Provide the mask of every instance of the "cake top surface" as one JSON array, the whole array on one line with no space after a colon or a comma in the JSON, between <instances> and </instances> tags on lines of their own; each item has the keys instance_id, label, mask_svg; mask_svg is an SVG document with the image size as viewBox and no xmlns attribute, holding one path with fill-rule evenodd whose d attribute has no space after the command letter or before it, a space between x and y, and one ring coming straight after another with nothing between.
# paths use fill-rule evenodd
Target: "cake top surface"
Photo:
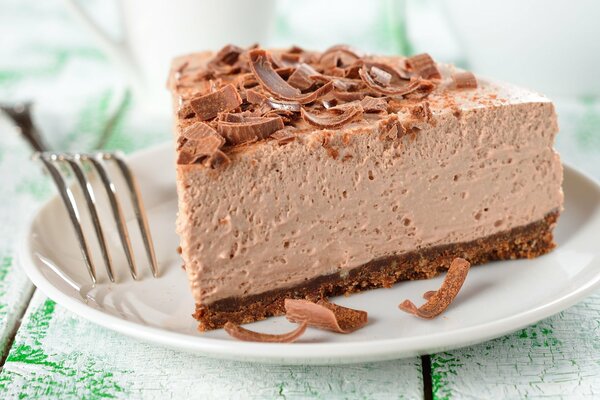
<instances>
[{"instance_id":1,"label":"cake top surface","mask_svg":"<svg viewBox=\"0 0 600 400\"><path fill-rule=\"evenodd\" d=\"M347 46L339 45L322 52L308 51L295 46L288 49L265 50L255 46L245 49L229 44L218 52L201 52L178 57L173 62L168 84L175 100L178 164L200 164L213 168L231 162L228 154L250 146L270 141L286 144L302 135L321 130L352 130L377 127L377 131L384 135L398 137L418 129L418 122L428 121L435 115L451 113L458 119L464 111L478 108L499 107L509 104L544 102L549 101L539 94L507 84L499 84L476 78L472 73L447 65L437 63L426 53L410 57L366 55Z\"/></svg>"}]
</instances>

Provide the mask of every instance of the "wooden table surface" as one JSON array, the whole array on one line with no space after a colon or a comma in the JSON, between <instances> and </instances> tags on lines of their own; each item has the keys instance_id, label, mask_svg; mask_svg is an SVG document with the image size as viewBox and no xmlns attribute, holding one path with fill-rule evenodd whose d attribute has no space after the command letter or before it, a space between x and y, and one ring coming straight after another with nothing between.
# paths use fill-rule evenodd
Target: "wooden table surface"
<instances>
[{"instance_id":1,"label":"wooden table surface","mask_svg":"<svg viewBox=\"0 0 600 400\"><path fill-rule=\"evenodd\" d=\"M0 398L58 398L63 399L140 398L173 399L192 398L308 398L329 399L426 398L445 399L478 398L508 399L521 398L600 398L600 293L563 312L520 331L485 343L453 351L402 360L342 366L272 366L216 360L174 351L139 342L95 325L73 314L35 290L15 257L19 234L36 207L55 193L49 180L41 174L39 166L29 161L30 151L7 120L0 118L0 366ZM7 38L19 26L24 33L19 41L4 41L0 48L0 103L34 100L36 119L55 148L85 150L99 146L128 152L169 139L169 127L140 114L117 78L113 67L71 21L55 2L41 2L24 13L16 1L5 1L0 12L0 38ZM600 179L600 102L592 98L558 102L561 128L557 146L565 160Z\"/></svg>"}]
</instances>

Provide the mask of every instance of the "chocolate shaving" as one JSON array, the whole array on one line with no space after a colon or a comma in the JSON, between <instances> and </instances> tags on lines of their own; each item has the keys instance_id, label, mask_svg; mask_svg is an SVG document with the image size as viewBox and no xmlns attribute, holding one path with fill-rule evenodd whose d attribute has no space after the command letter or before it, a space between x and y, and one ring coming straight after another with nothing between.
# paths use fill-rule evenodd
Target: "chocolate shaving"
<instances>
[{"instance_id":1,"label":"chocolate shaving","mask_svg":"<svg viewBox=\"0 0 600 400\"><path fill-rule=\"evenodd\" d=\"M219 135L212 127L202 122L196 122L182 131L178 141L178 147L179 153L177 161L178 164L191 164L203 158L213 156L222 147L225 142L224 138Z\"/></svg>"},{"instance_id":2,"label":"chocolate shaving","mask_svg":"<svg viewBox=\"0 0 600 400\"><path fill-rule=\"evenodd\" d=\"M477 80L474 74L465 70L464 72L459 72L452 75L452 79L456 88L460 89L473 88L477 88L478 85Z\"/></svg>"},{"instance_id":3,"label":"chocolate shaving","mask_svg":"<svg viewBox=\"0 0 600 400\"><path fill-rule=\"evenodd\" d=\"M189 102L187 102L181 101L179 108L177 112L179 118L182 119L188 119L194 117L195 115L194 111L191 106Z\"/></svg>"},{"instance_id":4,"label":"chocolate shaving","mask_svg":"<svg viewBox=\"0 0 600 400\"><path fill-rule=\"evenodd\" d=\"M383 98L375 98L368 96L366 96L359 101L364 111L368 113L374 112L375 113L380 112L387 111L388 104L387 99Z\"/></svg>"},{"instance_id":5,"label":"chocolate shaving","mask_svg":"<svg viewBox=\"0 0 600 400\"><path fill-rule=\"evenodd\" d=\"M267 100L267 97L259 91L251 89L247 89L245 93L246 93L246 99L248 103L255 104L260 104Z\"/></svg>"},{"instance_id":6,"label":"chocolate shaving","mask_svg":"<svg viewBox=\"0 0 600 400\"><path fill-rule=\"evenodd\" d=\"M301 108L301 104L298 102L293 102L277 100L271 98L267 98L266 103L273 109L279 110L283 110L295 112L300 112Z\"/></svg>"},{"instance_id":7,"label":"chocolate shaving","mask_svg":"<svg viewBox=\"0 0 600 400\"><path fill-rule=\"evenodd\" d=\"M289 65L296 65L302 61L302 56L298 53L293 53L285 52L280 54L280 58Z\"/></svg>"},{"instance_id":8,"label":"chocolate shaving","mask_svg":"<svg viewBox=\"0 0 600 400\"><path fill-rule=\"evenodd\" d=\"M292 133L291 129L283 129L271 134L271 137L275 139L278 143L280 145L284 145L289 143L295 140L296 139L296 135Z\"/></svg>"},{"instance_id":9,"label":"chocolate shaving","mask_svg":"<svg viewBox=\"0 0 600 400\"><path fill-rule=\"evenodd\" d=\"M186 128L181 131L181 137L190 140L200 140L204 138L212 136L216 136L220 137L215 129L206 123L202 122L196 122L186 127Z\"/></svg>"},{"instance_id":10,"label":"chocolate shaving","mask_svg":"<svg viewBox=\"0 0 600 400\"><path fill-rule=\"evenodd\" d=\"M292 120L296 119L297 113L294 112L289 110L279 109L272 109L262 114L263 117L279 117L283 120L284 124L289 124Z\"/></svg>"},{"instance_id":11,"label":"chocolate shaving","mask_svg":"<svg viewBox=\"0 0 600 400\"><path fill-rule=\"evenodd\" d=\"M240 55L243 51L243 49L237 46L229 44L223 47L208 64L224 64L229 66L233 66L238 60Z\"/></svg>"},{"instance_id":12,"label":"chocolate shaving","mask_svg":"<svg viewBox=\"0 0 600 400\"><path fill-rule=\"evenodd\" d=\"M337 305L324 300L320 300L316 303L307 300L297 299L285 299L284 305L286 312L286 318L291 322L306 322L309 326L332 331L339 333L350 333L364 326L368 323L368 316L367 312L353 309Z\"/></svg>"},{"instance_id":13,"label":"chocolate shaving","mask_svg":"<svg viewBox=\"0 0 600 400\"><path fill-rule=\"evenodd\" d=\"M400 69L393 66L389 64L381 62L368 61L364 63L366 66L372 68L370 69L376 68L385 72L391 75L390 85L399 82L406 81L410 79L410 75L404 69ZM358 70L357 72L357 78L359 78ZM358 67L362 67L363 64L361 64Z\"/></svg>"},{"instance_id":14,"label":"chocolate shaving","mask_svg":"<svg viewBox=\"0 0 600 400\"><path fill-rule=\"evenodd\" d=\"M297 328L290 332L282 334L270 334L257 332L249 330L228 321L224 326L224 330L233 338L244 341L257 342L282 343L290 343L296 341L305 332L308 325L306 321L302 321Z\"/></svg>"},{"instance_id":15,"label":"chocolate shaving","mask_svg":"<svg viewBox=\"0 0 600 400\"><path fill-rule=\"evenodd\" d=\"M357 101L361 100L366 96L369 94L363 91L342 91L334 90L333 95L336 99L341 101L348 102Z\"/></svg>"},{"instance_id":16,"label":"chocolate shaving","mask_svg":"<svg viewBox=\"0 0 600 400\"><path fill-rule=\"evenodd\" d=\"M304 49L296 45L292 45L287 51L287 53L296 54L300 54L305 52Z\"/></svg>"},{"instance_id":17,"label":"chocolate shaving","mask_svg":"<svg viewBox=\"0 0 600 400\"><path fill-rule=\"evenodd\" d=\"M399 96L408 94L418 89L420 85L421 81L418 79L409 81L403 80L403 85L394 85L382 86L375 81L369 72L367 65L363 65L359 71L359 74L364 83L370 88L375 91L382 94Z\"/></svg>"},{"instance_id":18,"label":"chocolate shaving","mask_svg":"<svg viewBox=\"0 0 600 400\"><path fill-rule=\"evenodd\" d=\"M328 112L319 114L308 111L302 107L301 112L302 118L311 125L321 128L338 128L349 123L357 118L362 116L363 111L361 106L355 103L355 105L336 110L336 108L329 109L337 111L342 110L342 112L338 114L334 114L329 111Z\"/></svg>"},{"instance_id":19,"label":"chocolate shaving","mask_svg":"<svg viewBox=\"0 0 600 400\"><path fill-rule=\"evenodd\" d=\"M348 46L344 45L336 45L329 48L323 52L320 58L319 62L324 68L329 69L334 69L334 68L347 66L353 64L357 60L362 58L362 54Z\"/></svg>"},{"instance_id":20,"label":"chocolate shaving","mask_svg":"<svg viewBox=\"0 0 600 400\"><path fill-rule=\"evenodd\" d=\"M329 82L313 92L302 94L300 90L290 85L282 78L277 73L273 68L264 50L257 49L250 51L250 67L260 85L270 93L280 99L291 101L296 101L302 104L313 102L333 89L333 84Z\"/></svg>"},{"instance_id":21,"label":"chocolate shaving","mask_svg":"<svg viewBox=\"0 0 600 400\"><path fill-rule=\"evenodd\" d=\"M375 81L379 84L383 86L387 86L391 83L392 75L388 72L387 72L380 68L375 66L372 66L370 70L370 74L374 80Z\"/></svg>"},{"instance_id":22,"label":"chocolate shaving","mask_svg":"<svg viewBox=\"0 0 600 400\"><path fill-rule=\"evenodd\" d=\"M231 162L230 158L222 151L221 150L217 150L213 155L207 158L205 162L206 162L208 166L214 169L223 166L230 164Z\"/></svg>"},{"instance_id":23,"label":"chocolate shaving","mask_svg":"<svg viewBox=\"0 0 600 400\"><path fill-rule=\"evenodd\" d=\"M201 120L208 120L216 117L218 113L223 112L230 111L242 104L242 100L234 86L232 84L228 84L219 90L209 94L194 98L189 102L196 115Z\"/></svg>"},{"instance_id":24,"label":"chocolate shaving","mask_svg":"<svg viewBox=\"0 0 600 400\"><path fill-rule=\"evenodd\" d=\"M438 291L428 291L424 293L423 296L424 299L427 300L431 299L436 293Z\"/></svg>"},{"instance_id":25,"label":"chocolate shaving","mask_svg":"<svg viewBox=\"0 0 600 400\"><path fill-rule=\"evenodd\" d=\"M236 145L256 140L266 139L273 133L280 129L284 129L284 123L280 117L274 117L270 118L262 117L247 117L239 122L219 121L217 127L218 132L232 145Z\"/></svg>"},{"instance_id":26,"label":"chocolate shaving","mask_svg":"<svg viewBox=\"0 0 600 400\"><path fill-rule=\"evenodd\" d=\"M275 69L275 72L277 72L277 74L285 80L289 79L289 78L295 70L297 68L291 67L282 67L284 68L279 68Z\"/></svg>"},{"instance_id":27,"label":"chocolate shaving","mask_svg":"<svg viewBox=\"0 0 600 400\"><path fill-rule=\"evenodd\" d=\"M416 73L421 77L425 79L441 79L442 77L440 72L436 64L432 58L428 53L423 53L411 57L406 60L406 64L410 69Z\"/></svg>"},{"instance_id":28,"label":"chocolate shaving","mask_svg":"<svg viewBox=\"0 0 600 400\"><path fill-rule=\"evenodd\" d=\"M470 263L462 258L455 258L452 262L442 285L439 290L432 292L427 292L422 296L426 297L427 303L418 308L410 300L406 300L399 305L399 309L425 319L431 319L442 313L452 302L460 290L465 280L470 267Z\"/></svg>"},{"instance_id":29,"label":"chocolate shaving","mask_svg":"<svg viewBox=\"0 0 600 400\"><path fill-rule=\"evenodd\" d=\"M308 64L302 63L295 70L289 77L287 81L289 84L299 89L304 90L308 89L314 84L314 80L310 76L320 75L317 71Z\"/></svg>"}]
</instances>

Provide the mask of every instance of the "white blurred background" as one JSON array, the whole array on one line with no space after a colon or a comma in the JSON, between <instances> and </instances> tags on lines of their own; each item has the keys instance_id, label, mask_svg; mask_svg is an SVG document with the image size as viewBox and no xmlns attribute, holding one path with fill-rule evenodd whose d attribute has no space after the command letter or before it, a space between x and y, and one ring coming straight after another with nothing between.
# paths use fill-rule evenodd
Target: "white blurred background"
<instances>
[{"instance_id":1,"label":"white blurred background","mask_svg":"<svg viewBox=\"0 0 600 400\"><path fill-rule=\"evenodd\" d=\"M600 81L597 77L600 65L600 2L593 0L323 0L168 0L0 0L0 102L33 101L36 115L55 147L67 147L76 131L88 130L87 139L77 142L80 147L118 147L127 150L139 147L124 135L114 134L120 130L134 131L147 144L168 140L170 133L170 109L165 79L171 57L176 54L209 48L216 49L230 42L246 45L257 41L266 46L284 47L295 44L308 48L323 49L333 44L346 43L366 51L393 54L428 52L438 61L454 63L485 77L517 83L543 93L556 101L563 133L558 137L558 146L567 160L573 158L600 175L600 104Z\"/></svg>"}]
</instances>

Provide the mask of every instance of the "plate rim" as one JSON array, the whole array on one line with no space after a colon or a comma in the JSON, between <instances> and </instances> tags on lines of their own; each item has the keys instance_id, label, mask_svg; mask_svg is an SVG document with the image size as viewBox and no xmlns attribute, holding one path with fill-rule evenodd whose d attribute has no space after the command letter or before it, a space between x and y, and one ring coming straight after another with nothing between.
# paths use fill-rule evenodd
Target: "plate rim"
<instances>
[{"instance_id":1,"label":"plate rim","mask_svg":"<svg viewBox=\"0 0 600 400\"><path fill-rule=\"evenodd\" d=\"M31 215L21 231L16 255L19 263L31 281L43 294L70 311L93 323L134 338L182 351L191 351L206 356L215 358L276 364L328 365L390 360L449 350L483 342L509 333L530 325L566 309L588 296L596 289L600 287L600 267L594 278L559 297L531 309L497 320L448 332L438 332L421 336L387 339L377 339L354 342L293 343L289 344L244 342L215 338L204 338L144 325L117 317L95 309L82 302L64 293L43 276L33 256L31 237L34 221L41 211L56 199L56 194L39 206ZM600 192L600 183L589 175L563 162L563 168L593 186ZM172 146L167 142L129 154L126 158L135 159Z\"/></svg>"}]
</instances>

